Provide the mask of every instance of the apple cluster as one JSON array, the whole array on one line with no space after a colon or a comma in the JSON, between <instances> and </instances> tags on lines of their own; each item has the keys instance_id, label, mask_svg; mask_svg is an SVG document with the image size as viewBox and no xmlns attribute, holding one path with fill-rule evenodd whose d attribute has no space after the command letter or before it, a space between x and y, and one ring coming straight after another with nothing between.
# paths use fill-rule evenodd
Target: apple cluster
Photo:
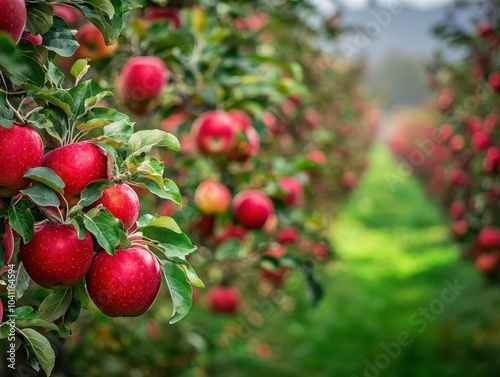
<instances>
[{"instance_id":1,"label":"apple cluster","mask_svg":"<svg viewBox=\"0 0 500 377\"><path fill-rule=\"evenodd\" d=\"M416 122L405 118L390 140L390 146L395 155L405 162L406 170L417 175L424 183L431 196L438 199L449 215L451 230L454 237L461 245L465 257L474 261L478 270L492 282L499 282L500 274L500 128L500 89L498 82L500 67L497 60L500 55L500 24L485 13L483 20L477 23L472 33L458 28L452 32L464 34L463 43L468 53L467 60L455 63L436 62L429 80L437 92L437 115L423 120L421 115ZM452 35L439 35L446 40Z\"/></svg>"}]
</instances>

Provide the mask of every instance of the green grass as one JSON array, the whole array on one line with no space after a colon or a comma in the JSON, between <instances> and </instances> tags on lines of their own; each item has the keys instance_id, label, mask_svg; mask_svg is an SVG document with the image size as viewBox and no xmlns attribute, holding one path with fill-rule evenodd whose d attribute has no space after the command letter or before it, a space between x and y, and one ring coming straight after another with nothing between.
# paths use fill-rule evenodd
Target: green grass
<instances>
[{"instance_id":1,"label":"green grass","mask_svg":"<svg viewBox=\"0 0 500 377\"><path fill-rule=\"evenodd\" d=\"M274 376L343 377L364 376L365 361L374 362L384 352L380 345L396 341L402 332L410 333L412 344L402 348L399 356L391 360L388 368L370 376L405 377L443 376L447 377L500 376L500 291L495 288L486 288L473 266L460 260L458 248L449 238L446 222L438 208L432 204L414 179L404 179L392 191L386 182L385 173L397 171L397 165L381 146L372 151L372 168L334 226L332 234L340 260L326 265L321 273L326 289L326 296L318 308L310 308L303 297L290 300L279 313L266 318L264 323L251 341L240 342L229 352L224 346L215 352L212 376ZM428 321L425 331L410 320L420 308L428 308L434 300L439 299L447 281L455 281L467 286L464 292L450 303L444 305L443 312ZM257 358L253 351L257 343L269 344L273 353L267 358Z\"/></svg>"}]
</instances>

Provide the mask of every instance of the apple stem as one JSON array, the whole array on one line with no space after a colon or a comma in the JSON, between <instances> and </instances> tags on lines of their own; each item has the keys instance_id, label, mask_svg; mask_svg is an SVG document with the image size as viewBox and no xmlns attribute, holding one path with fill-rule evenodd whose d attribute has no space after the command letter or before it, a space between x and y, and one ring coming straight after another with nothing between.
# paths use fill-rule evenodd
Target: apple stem
<instances>
[{"instance_id":1,"label":"apple stem","mask_svg":"<svg viewBox=\"0 0 500 377\"><path fill-rule=\"evenodd\" d=\"M13 112L16 119L21 126L25 126L27 123L18 111L18 110L13 107L8 99L9 94L8 87L7 83L4 76L2 72L0 70L0 76L4 85L5 89L6 97L6 101L5 101L8 108Z\"/></svg>"}]
</instances>

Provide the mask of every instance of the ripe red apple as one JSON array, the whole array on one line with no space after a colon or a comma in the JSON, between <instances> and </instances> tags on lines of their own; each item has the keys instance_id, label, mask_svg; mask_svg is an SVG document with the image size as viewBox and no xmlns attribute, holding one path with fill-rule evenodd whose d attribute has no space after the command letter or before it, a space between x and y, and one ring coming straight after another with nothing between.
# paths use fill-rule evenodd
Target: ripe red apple
<instances>
[{"instance_id":1,"label":"ripe red apple","mask_svg":"<svg viewBox=\"0 0 500 377\"><path fill-rule=\"evenodd\" d=\"M494 271L498 271L499 269L500 258L496 254L490 253L482 253L477 257L476 262L476 266L480 272L485 273L490 273Z\"/></svg>"},{"instance_id":2,"label":"ripe red apple","mask_svg":"<svg viewBox=\"0 0 500 377\"><path fill-rule=\"evenodd\" d=\"M270 198L261 191L249 189L240 192L235 197L233 201L232 208L233 213L239 223L248 229L257 229L263 226L268 218L274 211L274 206Z\"/></svg>"},{"instance_id":3,"label":"ripe red apple","mask_svg":"<svg viewBox=\"0 0 500 377\"><path fill-rule=\"evenodd\" d=\"M29 41L34 45L37 46L42 44L43 39L42 35L38 34L37 35L33 35L29 32L23 32L22 35L22 39L25 39Z\"/></svg>"},{"instance_id":4,"label":"ripe red apple","mask_svg":"<svg viewBox=\"0 0 500 377\"><path fill-rule=\"evenodd\" d=\"M486 150L491 146L493 145L493 141L490 138L485 132L481 131L478 131L473 134L472 139L472 144L473 148L477 151Z\"/></svg>"},{"instance_id":5,"label":"ripe red apple","mask_svg":"<svg viewBox=\"0 0 500 377\"><path fill-rule=\"evenodd\" d=\"M225 111L212 111L204 114L195 121L192 128L192 135L199 150L200 151L205 154L213 154L228 153L234 148L236 141L237 126L234 121L233 117Z\"/></svg>"},{"instance_id":6,"label":"ripe red apple","mask_svg":"<svg viewBox=\"0 0 500 377\"><path fill-rule=\"evenodd\" d=\"M352 189L357 186L358 182L358 181L356 173L352 172L348 172L344 173L341 179L341 183L344 188L348 189Z\"/></svg>"},{"instance_id":7,"label":"ripe red apple","mask_svg":"<svg viewBox=\"0 0 500 377\"><path fill-rule=\"evenodd\" d=\"M327 258L331 253L330 247L327 243L323 242L319 242L315 243L312 250L315 257L322 259Z\"/></svg>"},{"instance_id":8,"label":"ripe red apple","mask_svg":"<svg viewBox=\"0 0 500 377\"><path fill-rule=\"evenodd\" d=\"M158 99L165 88L169 77L169 72L164 63L160 58L153 56L142 56L129 59L123 67L121 72L116 82L117 94L124 104L132 111L137 114L142 114L149 110L154 101Z\"/></svg>"},{"instance_id":9,"label":"ripe red apple","mask_svg":"<svg viewBox=\"0 0 500 377\"><path fill-rule=\"evenodd\" d=\"M226 213L231 201L231 193L227 187L213 179L206 179L199 184L194 194L194 202L203 213L208 215Z\"/></svg>"},{"instance_id":10,"label":"ripe red apple","mask_svg":"<svg viewBox=\"0 0 500 377\"><path fill-rule=\"evenodd\" d=\"M54 11L54 15L58 16L65 20L67 24L71 27L75 27L84 19L81 13L75 9L67 6L54 4L53 6L52 4Z\"/></svg>"},{"instance_id":11,"label":"ripe red apple","mask_svg":"<svg viewBox=\"0 0 500 377\"><path fill-rule=\"evenodd\" d=\"M81 193L89 183L102 179L108 179L108 160L107 153L99 146L89 142L78 142L80 143L69 144L51 151L45 155L42 162L42 166L52 169L62 179L65 184L64 191L64 195L70 207L77 203Z\"/></svg>"},{"instance_id":12,"label":"ripe red apple","mask_svg":"<svg viewBox=\"0 0 500 377\"><path fill-rule=\"evenodd\" d=\"M464 236L467 232L469 228L469 225L467 220L463 219L459 220L456 220L452 225L452 231L455 237L460 238Z\"/></svg>"},{"instance_id":13,"label":"ripe red apple","mask_svg":"<svg viewBox=\"0 0 500 377\"><path fill-rule=\"evenodd\" d=\"M281 284L286 278L289 272L288 268L284 266L280 266L278 270L261 269L260 273L263 278L272 282L276 284ZM285 248L281 246L273 246L264 253L263 255L271 256L279 260L280 259L285 256L286 252Z\"/></svg>"},{"instance_id":14,"label":"ripe red apple","mask_svg":"<svg viewBox=\"0 0 500 377\"><path fill-rule=\"evenodd\" d=\"M285 204L290 207L295 207L299 205L303 202L304 197L304 193L302 184L296 179L292 177L283 177L279 178L278 182L280 186L285 194L284 199Z\"/></svg>"},{"instance_id":15,"label":"ripe red apple","mask_svg":"<svg viewBox=\"0 0 500 377\"><path fill-rule=\"evenodd\" d=\"M14 237L12 228L9 225L8 220L5 220L4 223L5 229L2 241L2 244L5 250L4 261L4 265L8 265L11 260L14 252Z\"/></svg>"},{"instance_id":16,"label":"ripe red apple","mask_svg":"<svg viewBox=\"0 0 500 377\"><path fill-rule=\"evenodd\" d=\"M115 186L107 188L103 191L101 198L92 205L93 208L101 204L108 210L109 210L114 217L122 221L126 228L130 228L138 220L140 209L139 197L132 187L126 184L116 184Z\"/></svg>"},{"instance_id":17,"label":"ripe red apple","mask_svg":"<svg viewBox=\"0 0 500 377\"><path fill-rule=\"evenodd\" d=\"M500 92L500 72L493 72L489 75L488 80L490 85L492 89L496 92Z\"/></svg>"},{"instance_id":18,"label":"ripe red apple","mask_svg":"<svg viewBox=\"0 0 500 377\"><path fill-rule=\"evenodd\" d=\"M94 25L89 23L80 27L76 35L77 40L80 45L74 55L78 59L90 58L93 63L99 62L99 61L112 55L117 47L116 43L110 46L106 45L104 38L100 30Z\"/></svg>"},{"instance_id":19,"label":"ripe red apple","mask_svg":"<svg viewBox=\"0 0 500 377\"><path fill-rule=\"evenodd\" d=\"M29 169L40 166L42 162L44 150L43 140L35 130L28 126L24 127L15 124L10 128L5 128L0 125L0 185L8 189L17 190L27 188L32 181L22 177Z\"/></svg>"},{"instance_id":20,"label":"ripe red apple","mask_svg":"<svg viewBox=\"0 0 500 377\"><path fill-rule=\"evenodd\" d=\"M494 29L490 22L486 21L482 21L484 22L479 22L477 26L477 31L480 36L486 39L488 39L493 36L494 36Z\"/></svg>"},{"instance_id":21,"label":"ripe red apple","mask_svg":"<svg viewBox=\"0 0 500 377\"><path fill-rule=\"evenodd\" d=\"M478 245L486 249L500 248L500 228L488 227L481 230L478 236Z\"/></svg>"},{"instance_id":22,"label":"ripe red apple","mask_svg":"<svg viewBox=\"0 0 500 377\"><path fill-rule=\"evenodd\" d=\"M463 218L465 214L466 210L465 206L463 202L458 200L453 202L450 206L449 213L451 219L454 220L458 220Z\"/></svg>"},{"instance_id":23,"label":"ripe red apple","mask_svg":"<svg viewBox=\"0 0 500 377\"><path fill-rule=\"evenodd\" d=\"M176 132L179 126L188 121L189 121L189 115L182 109L176 111L162 121L161 126L162 129L168 132Z\"/></svg>"},{"instance_id":24,"label":"ripe red apple","mask_svg":"<svg viewBox=\"0 0 500 377\"><path fill-rule=\"evenodd\" d=\"M237 312L241 300L240 295L237 289L230 287L216 286L209 291L207 295L207 302L208 306L211 311L216 313L233 314Z\"/></svg>"},{"instance_id":25,"label":"ripe red apple","mask_svg":"<svg viewBox=\"0 0 500 377\"><path fill-rule=\"evenodd\" d=\"M483 168L485 172L489 174L493 174L496 170L497 171L500 165L500 148L496 147L490 147L487 151L486 155L483 161Z\"/></svg>"},{"instance_id":26,"label":"ripe red apple","mask_svg":"<svg viewBox=\"0 0 500 377\"><path fill-rule=\"evenodd\" d=\"M181 25L181 21L179 11L178 9L170 7L153 7L151 8L147 8L144 12L144 19L148 21L166 20L170 21L170 29L175 30L180 29Z\"/></svg>"},{"instance_id":27,"label":"ripe red apple","mask_svg":"<svg viewBox=\"0 0 500 377\"><path fill-rule=\"evenodd\" d=\"M306 156L306 158L310 161L315 163L319 165L323 165L327 163L327 158L324 152L320 150L312 150L314 151L310 151Z\"/></svg>"},{"instance_id":28,"label":"ripe red apple","mask_svg":"<svg viewBox=\"0 0 500 377\"><path fill-rule=\"evenodd\" d=\"M460 152L463 148L465 144L465 141L463 136L461 135L455 135L451 137L449 141L449 146L452 152L456 153Z\"/></svg>"},{"instance_id":29,"label":"ripe red apple","mask_svg":"<svg viewBox=\"0 0 500 377\"><path fill-rule=\"evenodd\" d=\"M94 257L89 271L86 278L88 292L95 305L105 314L110 317L129 316L139 316L145 313L152 306L158 295L161 284L161 271L159 262L149 250L141 247L132 247L128 249L116 251L114 256L100 250Z\"/></svg>"},{"instance_id":30,"label":"ripe red apple","mask_svg":"<svg viewBox=\"0 0 500 377\"><path fill-rule=\"evenodd\" d=\"M281 244L285 245L290 244L295 244L299 241L300 237L300 232L296 227L291 226L287 227L286 227L279 230L276 236L276 240Z\"/></svg>"},{"instance_id":31,"label":"ripe red apple","mask_svg":"<svg viewBox=\"0 0 500 377\"><path fill-rule=\"evenodd\" d=\"M53 224L46 223L35 227L34 237L26 244L21 241L20 252L20 256L24 266L28 274L34 282L43 287L50 289L70 287L77 284L84 278L90 267L92 261L93 251L93 241L90 233L87 233L84 239L79 240L75 228L69 225Z\"/></svg>"},{"instance_id":32,"label":"ripe red apple","mask_svg":"<svg viewBox=\"0 0 500 377\"><path fill-rule=\"evenodd\" d=\"M454 93L451 89L447 88L446 88L441 91L441 92L438 98L438 106L440 110L445 111L449 109L452 105L454 101Z\"/></svg>"},{"instance_id":33,"label":"ripe red apple","mask_svg":"<svg viewBox=\"0 0 500 377\"><path fill-rule=\"evenodd\" d=\"M228 154L228 159L241 162L245 161L249 158L257 155L260 148L260 138L256 130L252 125L252 120L245 112L238 110L231 110L228 114L232 117L237 129L236 143L232 150Z\"/></svg>"},{"instance_id":34,"label":"ripe red apple","mask_svg":"<svg viewBox=\"0 0 500 377\"><path fill-rule=\"evenodd\" d=\"M231 224L227 224L222 231L222 232L216 235L216 240L218 243L222 243L230 239L237 239L243 241L247 233L247 231L243 228L239 226L235 226Z\"/></svg>"},{"instance_id":35,"label":"ripe red apple","mask_svg":"<svg viewBox=\"0 0 500 377\"><path fill-rule=\"evenodd\" d=\"M210 236L213 234L215 226L215 216L213 215L201 215L197 220L194 225L194 229L201 235L204 236Z\"/></svg>"},{"instance_id":36,"label":"ripe red apple","mask_svg":"<svg viewBox=\"0 0 500 377\"><path fill-rule=\"evenodd\" d=\"M27 12L26 5L24 0L0 0L0 9L2 9L2 17L0 17L0 30L8 33L16 43L19 42L27 21Z\"/></svg>"},{"instance_id":37,"label":"ripe red apple","mask_svg":"<svg viewBox=\"0 0 500 377\"><path fill-rule=\"evenodd\" d=\"M161 216L172 216L177 210L176 204L173 202L169 200L166 200L159 208L157 213Z\"/></svg>"}]
</instances>

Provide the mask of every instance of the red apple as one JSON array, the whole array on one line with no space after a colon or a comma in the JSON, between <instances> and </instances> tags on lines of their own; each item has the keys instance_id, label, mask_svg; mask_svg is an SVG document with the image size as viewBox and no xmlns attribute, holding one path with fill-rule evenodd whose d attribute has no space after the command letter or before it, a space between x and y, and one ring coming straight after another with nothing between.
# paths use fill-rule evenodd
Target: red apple
<instances>
[{"instance_id":1,"label":"red apple","mask_svg":"<svg viewBox=\"0 0 500 377\"><path fill-rule=\"evenodd\" d=\"M192 135L199 150L205 154L215 154L228 153L234 148L236 141L236 134L238 130L233 118L231 115L224 111L212 111L204 114L195 121L192 128Z\"/></svg>"},{"instance_id":2,"label":"red apple","mask_svg":"<svg viewBox=\"0 0 500 377\"><path fill-rule=\"evenodd\" d=\"M157 213L161 216L172 216L177 210L176 204L173 202L169 200L166 200L159 208Z\"/></svg>"},{"instance_id":3,"label":"red apple","mask_svg":"<svg viewBox=\"0 0 500 377\"><path fill-rule=\"evenodd\" d=\"M180 29L181 25L181 21L178 9L170 7L154 7L148 8L144 11L144 19L148 21L166 20L170 21L170 25L172 30Z\"/></svg>"},{"instance_id":4,"label":"red apple","mask_svg":"<svg viewBox=\"0 0 500 377\"><path fill-rule=\"evenodd\" d=\"M500 260L498 256L498 255L490 253L482 253L477 257L476 262L476 266L480 272L485 273L489 273L500 270L499 269L499 264Z\"/></svg>"},{"instance_id":5,"label":"red apple","mask_svg":"<svg viewBox=\"0 0 500 377\"><path fill-rule=\"evenodd\" d=\"M477 31L479 35L483 38L488 39L493 36L494 36L494 29L490 22L486 21L482 21L484 22L479 22L477 26Z\"/></svg>"},{"instance_id":6,"label":"red apple","mask_svg":"<svg viewBox=\"0 0 500 377\"><path fill-rule=\"evenodd\" d=\"M239 292L235 288L229 287L220 286L216 286L209 291L207 295L207 302L208 306L211 311L216 313L233 314L237 312L241 300Z\"/></svg>"},{"instance_id":7,"label":"red apple","mask_svg":"<svg viewBox=\"0 0 500 377\"><path fill-rule=\"evenodd\" d=\"M21 241L20 252L21 260L28 274L34 282L43 287L48 289L65 288L73 286L80 282L85 276L89 269L92 261L93 251L93 241L90 233L87 233L84 239L79 240L75 228L69 225L53 224L46 223L35 227L34 237L26 244Z\"/></svg>"},{"instance_id":8,"label":"red apple","mask_svg":"<svg viewBox=\"0 0 500 377\"><path fill-rule=\"evenodd\" d=\"M441 91L441 92L438 98L438 106L440 110L445 111L449 109L452 105L454 101L454 92L450 89L446 88Z\"/></svg>"},{"instance_id":9,"label":"red apple","mask_svg":"<svg viewBox=\"0 0 500 377\"><path fill-rule=\"evenodd\" d=\"M490 85L492 89L496 92L500 92L500 72L493 72L489 75L488 80Z\"/></svg>"},{"instance_id":10,"label":"red apple","mask_svg":"<svg viewBox=\"0 0 500 377\"><path fill-rule=\"evenodd\" d=\"M29 169L40 166L42 162L44 150L43 140L35 130L28 126L24 127L15 124L10 128L5 128L0 125L0 185L8 189L17 190L27 188L32 181L22 177Z\"/></svg>"},{"instance_id":11,"label":"red apple","mask_svg":"<svg viewBox=\"0 0 500 377\"><path fill-rule=\"evenodd\" d=\"M95 305L105 314L110 317L129 316L139 316L145 313L152 306L158 295L161 284L161 271L159 262L149 250L141 247L132 247L128 249L116 251L114 256L104 251L98 252L94 257L86 279L88 292Z\"/></svg>"},{"instance_id":12,"label":"red apple","mask_svg":"<svg viewBox=\"0 0 500 377\"><path fill-rule=\"evenodd\" d=\"M297 228L291 226L287 227L286 227L279 230L276 236L276 240L281 244L285 245L290 244L295 244L299 241L300 237L300 232Z\"/></svg>"},{"instance_id":13,"label":"red apple","mask_svg":"<svg viewBox=\"0 0 500 377\"><path fill-rule=\"evenodd\" d=\"M312 150L314 151L310 151L306 156L306 158L310 161L315 163L319 165L323 165L327 163L327 158L324 152L320 150Z\"/></svg>"},{"instance_id":14,"label":"red apple","mask_svg":"<svg viewBox=\"0 0 500 377\"><path fill-rule=\"evenodd\" d=\"M169 77L169 72L164 63L160 58L153 56L142 56L129 59L123 67L121 72L116 82L117 93L122 102L132 111L137 114L142 114L149 110L152 105L158 99L165 88Z\"/></svg>"},{"instance_id":15,"label":"red apple","mask_svg":"<svg viewBox=\"0 0 500 377\"><path fill-rule=\"evenodd\" d=\"M92 207L102 204L104 208L110 211L114 217L122 221L126 228L130 228L138 220L140 209L140 204L138 195L128 184L116 184L115 186L107 188L103 191L101 198L92 205Z\"/></svg>"},{"instance_id":16,"label":"red apple","mask_svg":"<svg viewBox=\"0 0 500 377\"><path fill-rule=\"evenodd\" d=\"M22 35L22 39L25 39L29 41L34 45L37 46L42 44L43 39L42 35L38 34L37 35L33 35L29 32L23 32Z\"/></svg>"},{"instance_id":17,"label":"red apple","mask_svg":"<svg viewBox=\"0 0 500 377\"><path fill-rule=\"evenodd\" d=\"M19 42L27 21L27 12L26 5L24 0L0 0L0 8L2 11L2 17L0 17L0 30L8 33L16 43Z\"/></svg>"},{"instance_id":18,"label":"red apple","mask_svg":"<svg viewBox=\"0 0 500 377\"><path fill-rule=\"evenodd\" d=\"M268 218L274 211L274 206L270 198L261 191L249 189L240 192L234 198L232 206L233 213L239 223L248 229L257 229L263 226Z\"/></svg>"},{"instance_id":19,"label":"red apple","mask_svg":"<svg viewBox=\"0 0 500 377\"><path fill-rule=\"evenodd\" d=\"M77 40L80 45L74 55L78 59L88 58L95 63L105 58L109 57L113 54L117 47L116 43L110 46L106 45L104 38L100 30L91 23L81 26L76 35Z\"/></svg>"},{"instance_id":20,"label":"red apple","mask_svg":"<svg viewBox=\"0 0 500 377\"><path fill-rule=\"evenodd\" d=\"M231 193L227 187L213 179L206 179L199 184L194 194L194 202L203 213L208 215L226 213L231 201Z\"/></svg>"},{"instance_id":21,"label":"red apple","mask_svg":"<svg viewBox=\"0 0 500 377\"><path fill-rule=\"evenodd\" d=\"M201 215L197 220L194 225L195 230L201 235L204 236L210 236L213 234L215 226L215 216L213 215Z\"/></svg>"},{"instance_id":22,"label":"red apple","mask_svg":"<svg viewBox=\"0 0 500 377\"><path fill-rule=\"evenodd\" d=\"M454 201L450 206L449 214L451 219L454 220L458 220L463 218L465 214L466 211L464 203L460 201Z\"/></svg>"},{"instance_id":23,"label":"red apple","mask_svg":"<svg viewBox=\"0 0 500 377\"><path fill-rule=\"evenodd\" d=\"M453 221L452 227L452 231L455 237L460 238L464 236L467 232L469 228L468 220L462 219L454 222Z\"/></svg>"},{"instance_id":24,"label":"red apple","mask_svg":"<svg viewBox=\"0 0 500 377\"><path fill-rule=\"evenodd\" d=\"M233 110L229 111L230 117L232 117L237 129L237 139L236 144L233 149L228 154L228 159L235 161L245 161L249 158L257 155L260 148L260 138L256 130L252 125L252 120L245 112L238 110Z\"/></svg>"},{"instance_id":25,"label":"red apple","mask_svg":"<svg viewBox=\"0 0 500 377\"><path fill-rule=\"evenodd\" d=\"M304 195L303 188L302 184L296 179L292 177L282 177L277 181L285 194L284 199L285 204L290 207L295 207L299 205L303 202Z\"/></svg>"},{"instance_id":26,"label":"red apple","mask_svg":"<svg viewBox=\"0 0 500 377\"><path fill-rule=\"evenodd\" d=\"M67 6L54 4L53 6L52 4L54 11L54 15L58 16L65 20L67 24L71 27L76 27L84 18L80 12L73 8Z\"/></svg>"},{"instance_id":27,"label":"red apple","mask_svg":"<svg viewBox=\"0 0 500 377\"><path fill-rule=\"evenodd\" d=\"M230 239L236 239L242 241L243 241L245 237L247 232L244 228L230 224L227 224L221 233L216 235L216 239L218 243L222 243Z\"/></svg>"},{"instance_id":28,"label":"red apple","mask_svg":"<svg viewBox=\"0 0 500 377\"><path fill-rule=\"evenodd\" d=\"M289 272L288 268L284 266L280 266L278 270L261 269L260 273L263 278L272 282L276 284L281 284L286 278ZM284 257L286 253L286 249L281 246L273 246L264 253L263 255L271 256L279 260Z\"/></svg>"},{"instance_id":29,"label":"red apple","mask_svg":"<svg viewBox=\"0 0 500 377\"><path fill-rule=\"evenodd\" d=\"M179 126L185 123L189 120L189 115L183 110L181 109L176 111L162 121L161 126L162 129L168 132L176 132Z\"/></svg>"},{"instance_id":30,"label":"red apple","mask_svg":"<svg viewBox=\"0 0 500 377\"><path fill-rule=\"evenodd\" d=\"M358 179L356 173L352 172L348 172L344 173L341 179L341 183L344 188L348 189L352 189L357 186L358 182Z\"/></svg>"},{"instance_id":31,"label":"red apple","mask_svg":"<svg viewBox=\"0 0 500 377\"><path fill-rule=\"evenodd\" d=\"M449 146L452 152L456 153L460 152L463 148L465 144L464 137L461 135L455 135L451 137L449 141Z\"/></svg>"},{"instance_id":32,"label":"red apple","mask_svg":"<svg viewBox=\"0 0 500 377\"><path fill-rule=\"evenodd\" d=\"M500 228L488 227L481 230L478 237L478 245L486 249L500 248Z\"/></svg>"},{"instance_id":33,"label":"red apple","mask_svg":"<svg viewBox=\"0 0 500 377\"><path fill-rule=\"evenodd\" d=\"M330 247L327 243L323 242L318 242L314 244L313 249L313 253L317 258L322 259L327 258L331 253Z\"/></svg>"},{"instance_id":34,"label":"red apple","mask_svg":"<svg viewBox=\"0 0 500 377\"><path fill-rule=\"evenodd\" d=\"M99 146L89 142L81 142L70 144L53 150L46 154L43 159L42 166L50 168L65 182L64 195L70 207L77 203L81 193L89 183L102 179L108 179L108 160L107 153Z\"/></svg>"}]
</instances>

